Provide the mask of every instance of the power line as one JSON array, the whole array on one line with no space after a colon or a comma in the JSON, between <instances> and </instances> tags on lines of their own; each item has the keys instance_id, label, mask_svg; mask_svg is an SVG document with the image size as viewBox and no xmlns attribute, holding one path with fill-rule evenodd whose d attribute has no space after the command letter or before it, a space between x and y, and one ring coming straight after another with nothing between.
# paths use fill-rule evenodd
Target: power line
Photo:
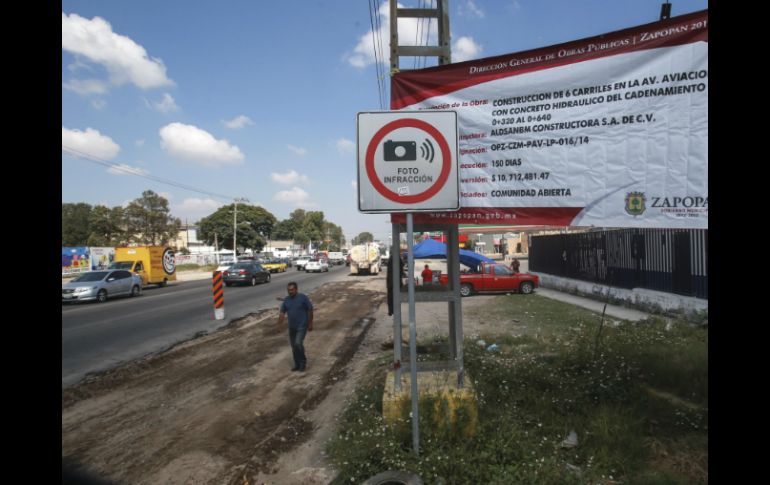
<instances>
[{"instance_id":1,"label":"power line","mask_svg":"<svg viewBox=\"0 0 770 485\"><path fill-rule=\"evenodd\" d=\"M385 61L385 53L383 52L382 41L382 23L380 14L380 10L382 10L382 5L380 5L380 0L375 0L376 9L374 12L374 21L377 28L377 42L379 46L378 48L380 53L380 78L382 81L380 92L382 97L382 109L386 108L388 104L385 94L387 87L387 83L385 80L385 67L383 64Z\"/></svg>"},{"instance_id":2,"label":"power line","mask_svg":"<svg viewBox=\"0 0 770 485\"><path fill-rule=\"evenodd\" d=\"M138 173L136 171L118 164L104 160L94 156L63 145L62 150L71 155L97 164L113 168L121 172L128 174L133 175L157 182L173 186L179 188L227 200L235 200L233 196L218 194L193 187L188 185L151 175Z\"/></svg>"},{"instance_id":3,"label":"power line","mask_svg":"<svg viewBox=\"0 0 770 485\"><path fill-rule=\"evenodd\" d=\"M375 28L375 15L373 12L374 4L374 0L369 0L368 5L369 5L370 21L372 36L372 41L375 60L376 73L378 86L378 100L380 105L380 109L383 109L382 84L382 80L380 74L380 65L377 44L377 40L378 32Z\"/></svg>"}]
</instances>

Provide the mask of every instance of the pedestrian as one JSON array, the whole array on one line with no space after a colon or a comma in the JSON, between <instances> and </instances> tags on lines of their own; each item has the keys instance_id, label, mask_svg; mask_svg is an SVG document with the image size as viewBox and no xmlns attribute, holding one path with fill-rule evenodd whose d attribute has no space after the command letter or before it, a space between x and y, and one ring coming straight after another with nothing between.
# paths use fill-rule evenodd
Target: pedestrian
<instances>
[{"instance_id":1,"label":"pedestrian","mask_svg":"<svg viewBox=\"0 0 770 485\"><path fill-rule=\"evenodd\" d=\"M298 293L298 287L296 282L290 282L287 286L288 297L284 299L280 309L278 325L282 325L285 317L288 313L288 320L289 338L294 360L294 366L290 371L305 371L307 362L303 343L307 332L313 331L313 306L309 298L304 293Z\"/></svg>"},{"instance_id":2,"label":"pedestrian","mask_svg":"<svg viewBox=\"0 0 770 485\"><path fill-rule=\"evenodd\" d=\"M432 274L433 274L431 269L430 269L428 264L425 264L424 270L422 271L421 275L423 279L423 285L432 283L432 278L433 280Z\"/></svg>"},{"instance_id":3,"label":"pedestrian","mask_svg":"<svg viewBox=\"0 0 770 485\"><path fill-rule=\"evenodd\" d=\"M514 257L511 263L511 269L513 273L519 273L520 265L520 263L518 259Z\"/></svg>"}]
</instances>

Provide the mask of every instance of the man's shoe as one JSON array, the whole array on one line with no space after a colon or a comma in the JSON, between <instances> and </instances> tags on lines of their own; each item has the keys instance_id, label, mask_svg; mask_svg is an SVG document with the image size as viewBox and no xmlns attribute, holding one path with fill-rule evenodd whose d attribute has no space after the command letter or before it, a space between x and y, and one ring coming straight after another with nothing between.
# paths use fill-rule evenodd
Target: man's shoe
<instances>
[{"instance_id":1,"label":"man's shoe","mask_svg":"<svg viewBox=\"0 0 770 485\"><path fill-rule=\"evenodd\" d=\"M303 372L307 371L306 370L305 366L301 366L303 367L300 367L299 366L298 371Z\"/></svg>"},{"instance_id":2,"label":"man's shoe","mask_svg":"<svg viewBox=\"0 0 770 485\"><path fill-rule=\"evenodd\" d=\"M300 368L301 367L294 367L290 370L293 372L304 370Z\"/></svg>"}]
</instances>

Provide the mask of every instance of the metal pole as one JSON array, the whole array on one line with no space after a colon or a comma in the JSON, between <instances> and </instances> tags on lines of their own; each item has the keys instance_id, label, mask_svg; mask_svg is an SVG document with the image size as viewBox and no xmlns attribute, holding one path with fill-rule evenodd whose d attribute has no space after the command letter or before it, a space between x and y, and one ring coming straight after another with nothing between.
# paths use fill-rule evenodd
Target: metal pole
<instances>
[{"instance_id":1,"label":"metal pole","mask_svg":"<svg viewBox=\"0 0 770 485\"><path fill-rule=\"evenodd\" d=\"M233 241L234 250L233 248L234 254L234 263L237 263L237 227L236 223L237 217L237 205L238 199L235 199L234 210L234 219L233 226L234 230Z\"/></svg>"},{"instance_id":2,"label":"metal pole","mask_svg":"<svg viewBox=\"0 0 770 485\"><path fill-rule=\"evenodd\" d=\"M394 347L394 386L396 394L401 391L402 335L401 294L401 288L400 233L397 224L392 224L392 239L396 243L391 245L391 266L389 269L394 278L392 278L391 287L393 302Z\"/></svg>"},{"instance_id":3,"label":"metal pole","mask_svg":"<svg viewBox=\"0 0 770 485\"><path fill-rule=\"evenodd\" d=\"M411 389L412 411L413 452L419 457L419 426L418 403L419 401L417 383L416 329L415 308L414 264L413 245L413 217L412 213L407 213L407 236L408 258L408 288L410 348Z\"/></svg>"}]
</instances>

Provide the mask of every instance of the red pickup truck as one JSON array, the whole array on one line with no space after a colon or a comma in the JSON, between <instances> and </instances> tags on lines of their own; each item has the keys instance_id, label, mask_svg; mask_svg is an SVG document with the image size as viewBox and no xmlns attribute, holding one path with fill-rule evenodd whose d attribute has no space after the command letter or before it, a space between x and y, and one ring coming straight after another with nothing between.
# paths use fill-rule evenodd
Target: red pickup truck
<instances>
[{"instance_id":1,"label":"red pickup truck","mask_svg":"<svg viewBox=\"0 0 770 485\"><path fill-rule=\"evenodd\" d=\"M513 273L509 267L498 263L487 263L481 262L476 272L460 273L460 292L462 296L468 296L474 293L518 292L524 294L529 294L539 286L539 276L528 273ZM448 285L448 275L442 274L439 281L443 285Z\"/></svg>"}]
</instances>

